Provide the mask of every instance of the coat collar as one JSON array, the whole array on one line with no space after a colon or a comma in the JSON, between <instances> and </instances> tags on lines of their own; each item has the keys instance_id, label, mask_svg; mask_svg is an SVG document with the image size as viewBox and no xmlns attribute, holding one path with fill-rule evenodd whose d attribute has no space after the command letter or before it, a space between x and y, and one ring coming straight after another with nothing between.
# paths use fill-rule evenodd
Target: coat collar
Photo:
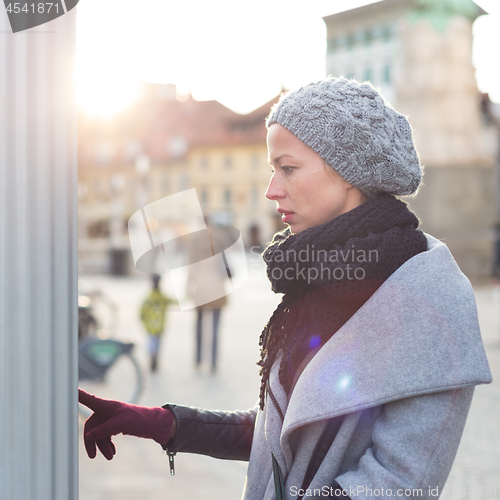
<instances>
[{"instance_id":1,"label":"coat collar","mask_svg":"<svg viewBox=\"0 0 500 500\"><path fill-rule=\"evenodd\" d=\"M320 350L300 375L287 406L284 391L277 376L279 363L275 363L270 379L271 386L285 415L281 435L282 446L290 433L300 426L412 396L483 383L489 383L492 379L480 335L474 296L469 282L459 269L447 247L442 243L428 235L428 250L415 256L400 267Z\"/></svg>"},{"instance_id":2,"label":"coat collar","mask_svg":"<svg viewBox=\"0 0 500 500\"><path fill-rule=\"evenodd\" d=\"M279 368L282 357L282 352L280 352L272 366L269 377L269 386L265 409L265 432L268 443L282 471L288 471L291 464L291 454L287 444L286 450L283 450L280 439L281 432L276 432L277 429L281 429L283 424L283 416L286 414L288 401L287 395L283 387L279 381Z\"/></svg>"}]
</instances>

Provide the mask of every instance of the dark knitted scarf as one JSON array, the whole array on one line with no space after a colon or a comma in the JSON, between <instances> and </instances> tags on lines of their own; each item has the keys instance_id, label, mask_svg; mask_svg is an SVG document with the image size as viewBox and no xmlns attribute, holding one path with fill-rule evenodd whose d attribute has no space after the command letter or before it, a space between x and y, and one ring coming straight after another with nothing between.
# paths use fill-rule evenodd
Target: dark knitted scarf
<instances>
[{"instance_id":1,"label":"dark knitted scarf","mask_svg":"<svg viewBox=\"0 0 500 500\"><path fill-rule=\"evenodd\" d=\"M280 365L279 375L280 381L289 395L298 369L308 353L320 347L351 318L393 272L409 259L427 249L427 241L423 233L417 229L418 219L403 202L388 194L383 194L366 202L356 208L322 225L307 229L297 234L292 234L289 228L275 235L273 240L264 252L263 257L267 265L267 274L274 292L285 294L262 332L260 339L261 350L260 371L261 378L260 407L264 407L265 393L271 367L279 351L285 352Z\"/></svg>"}]
</instances>

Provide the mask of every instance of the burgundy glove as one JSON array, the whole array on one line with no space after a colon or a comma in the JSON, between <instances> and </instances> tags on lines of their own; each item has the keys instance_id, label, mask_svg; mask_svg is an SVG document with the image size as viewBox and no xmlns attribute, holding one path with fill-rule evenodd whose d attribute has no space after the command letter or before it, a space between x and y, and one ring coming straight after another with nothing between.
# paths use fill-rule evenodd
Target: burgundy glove
<instances>
[{"instance_id":1,"label":"burgundy glove","mask_svg":"<svg viewBox=\"0 0 500 500\"><path fill-rule=\"evenodd\" d=\"M171 411L160 407L144 407L111 400L102 399L79 389L79 402L95 412L84 423L84 443L88 456L93 459L96 455L96 445L104 456L110 461L117 451L110 437L119 433L152 439L162 445L167 444L171 436L172 429L175 419Z\"/></svg>"}]
</instances>

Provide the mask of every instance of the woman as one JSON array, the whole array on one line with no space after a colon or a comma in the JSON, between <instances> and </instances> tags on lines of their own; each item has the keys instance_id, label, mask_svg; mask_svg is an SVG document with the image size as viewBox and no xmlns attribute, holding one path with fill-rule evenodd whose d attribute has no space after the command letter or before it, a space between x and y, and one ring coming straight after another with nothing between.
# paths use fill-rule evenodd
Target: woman
<instances>
[{"instance_id":1,"label":"woman","mask_svg":"<svg viewBox=\"0 0 500 500\"><path fill-rule=\"evenodd\" d=\"M160 408L134 407L81 394L81 401L96 411L83 430L88 453L95 457L96 444L108 459L115 453L110 436L121 432L156 439L172 455L178 451L202 453L221 458L250 460L243 499L254 500L316 496L324 498L435 498L440 495L457 451L475 385L492 381L480 336L472 289L444 244L417 230L418 220L396 196L414 193L421 182L421 170L407 119L390 108L370 85L330 78L285 94L267 118L269 159L273 172L266 196L275 202L288 229L276 235L263 254L273 290L285 295L261 334L261 389L258 407L246 412L216 412L170 405Z\"/></svg>"},{"instance_id":2,"label":"woman","mask_svg":"<svg viewBox=\"0 0 500 500\"><path fill-rule=\"evenodd\" d=\"M232 242L224 229L212 224L206 217L207 230L193 234L187 247L188 263L197 265L189 267L186 287L188 295L196 307L195 352L195 368L201 368L204 339L207 340L207 324L204 328L205 318L211 321L211 372L215 373L217 369L218 351L218 335L221 313L227 302L226 293L226 283L228 279L228 269L219 261L209 258L230 246Z\"/></svg>"}]
</instances>

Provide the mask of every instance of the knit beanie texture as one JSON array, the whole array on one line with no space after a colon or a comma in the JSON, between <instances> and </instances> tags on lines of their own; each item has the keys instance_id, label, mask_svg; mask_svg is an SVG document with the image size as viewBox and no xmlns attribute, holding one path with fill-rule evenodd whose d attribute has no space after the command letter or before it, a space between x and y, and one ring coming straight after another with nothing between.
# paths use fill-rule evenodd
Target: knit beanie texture
<instances>
[{"instance_id":1,"label":"knit beanie texture","mask_svg":"<svg viewBox=\"0 0 500 500\"><path fill-rule=\"evenodd\" d=\"M271 110L266 122L268 129L274 122L282 125L313 150L343 178L369 196L374 196L383 192L395 195L407 195L416 192L421 182L422 172L419 159L413 143L411 127L407 119L387 104L381 96L371 85L341 78L328 78L284 94Z\"/></svg>"}]
</instances>

